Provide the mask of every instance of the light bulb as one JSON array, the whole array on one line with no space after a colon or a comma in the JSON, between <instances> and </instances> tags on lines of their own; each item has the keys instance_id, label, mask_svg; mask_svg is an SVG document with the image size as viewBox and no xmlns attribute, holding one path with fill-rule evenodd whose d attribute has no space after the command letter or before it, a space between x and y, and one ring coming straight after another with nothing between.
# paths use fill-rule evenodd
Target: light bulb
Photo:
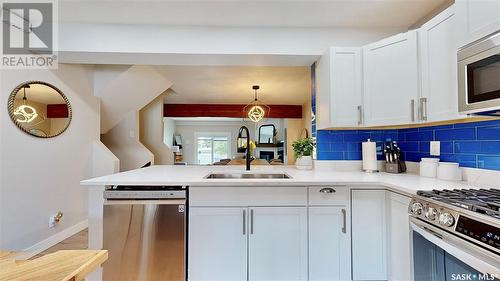
<instances>
[{"instance_id":1,"label":"light bulb","mask_svg":"<svg viewBox=\"0 0 500 281\"><path fill-rule=\"evenodd\" d=\"M29 123L33 121L38 115L38 114L35 108L31 106L25 105L21 105L15 109L13 114L17 117L17 122L24 123Z\"/></svg>"},{"instance_id":2,"label":"light bulb","mask_svg":"<svg viewBox=\"0 0 500 281\"><path fill-rule=\"evenodd\" d=\"M249 110L248 115L249 119L254 122L258 122L264 118L265 112L263 108L261 106L255 105Z\"/></svg>"}]
</instances>

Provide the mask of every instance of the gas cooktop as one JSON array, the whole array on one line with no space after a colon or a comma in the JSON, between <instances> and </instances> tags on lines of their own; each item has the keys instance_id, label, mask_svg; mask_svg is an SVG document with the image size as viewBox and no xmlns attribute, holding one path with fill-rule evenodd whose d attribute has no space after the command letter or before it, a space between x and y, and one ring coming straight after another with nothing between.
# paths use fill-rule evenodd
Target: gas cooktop
<instances>
[{"instance_id":1,"label":"gas cooktop","mask_svg":"<svg viewBox=\"0 0 500 281\"><path fill-rule=\"evenodd\" d=\"M500 219L500 189L456 189L450 190L444 189L446 190L418 191L417 195L437 201L469 210L478 213L483 214Z\"/></svg>"},{"instance_id":2,"label":"gas cooktop","mask_svg":"<svg viewBox=\"0 0 500 281\"><path fill-rule=\"evenodd\" d=\"M412 198L408 211L411 217L419 221L429 224L437 229L451 233L464 240L480 246L500 256L500 189L460 189L444 190L418 191L416 196Z\"/></svg>"}]
</instances>

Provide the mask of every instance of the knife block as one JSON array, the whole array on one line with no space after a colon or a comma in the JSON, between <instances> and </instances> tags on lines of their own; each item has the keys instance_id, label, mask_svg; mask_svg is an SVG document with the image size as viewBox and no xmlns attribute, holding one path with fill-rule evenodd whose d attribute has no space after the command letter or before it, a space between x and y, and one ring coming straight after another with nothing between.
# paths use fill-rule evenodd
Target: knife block
<instances>
[{"instance_id":1,"label":"knife block","mask_svg":"<svg viewBox=\"0 0 500 281\"><path fill-rule=\"evenodd\" d=\"M404 161L399 160L395 163L387 163L385 164L385 168L386 172L391 173L396 173L394 174L402 173L406 172L406 166L404 162Z\"/></svg>"}]
</instances>

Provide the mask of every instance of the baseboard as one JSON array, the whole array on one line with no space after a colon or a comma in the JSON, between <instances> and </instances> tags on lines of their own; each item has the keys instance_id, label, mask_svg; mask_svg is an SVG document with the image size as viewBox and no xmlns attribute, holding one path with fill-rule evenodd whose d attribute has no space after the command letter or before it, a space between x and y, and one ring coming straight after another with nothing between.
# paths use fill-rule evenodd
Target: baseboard
<instances>
[{"instance_id":1,"label":"baseboard","mask_svg":"<svg viewBox=\"0 0 500 281\"><path fill-rule=\"evenodd\" d=\"M53 246L66 239L87 228L88 226L88 220L84 220L57 233L21 251L24 253L18 257L21 259L28 259L36 255Z\"/></svg>"}]
</instances>

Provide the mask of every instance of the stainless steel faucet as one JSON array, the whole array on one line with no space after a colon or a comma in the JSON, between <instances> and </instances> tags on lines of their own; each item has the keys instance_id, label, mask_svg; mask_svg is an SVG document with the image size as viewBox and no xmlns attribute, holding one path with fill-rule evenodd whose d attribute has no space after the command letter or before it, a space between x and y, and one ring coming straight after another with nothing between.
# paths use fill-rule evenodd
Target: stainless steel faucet
<instances>
[{"instance_id":1,"label":"stainless steel faucet","mask_svg":"<svg viewBox=\"0 0 500 281\"><path fill-rule=\"evenodd\" d=\"M250 155L250 135L249 130L246 126L242 126L239 130L238 138L242 138L242 134L244 130L246 133L247 142L245 154L246 166L246 171L250 171L250 160L251 162Z\"/></svg>"}]
</instances>

